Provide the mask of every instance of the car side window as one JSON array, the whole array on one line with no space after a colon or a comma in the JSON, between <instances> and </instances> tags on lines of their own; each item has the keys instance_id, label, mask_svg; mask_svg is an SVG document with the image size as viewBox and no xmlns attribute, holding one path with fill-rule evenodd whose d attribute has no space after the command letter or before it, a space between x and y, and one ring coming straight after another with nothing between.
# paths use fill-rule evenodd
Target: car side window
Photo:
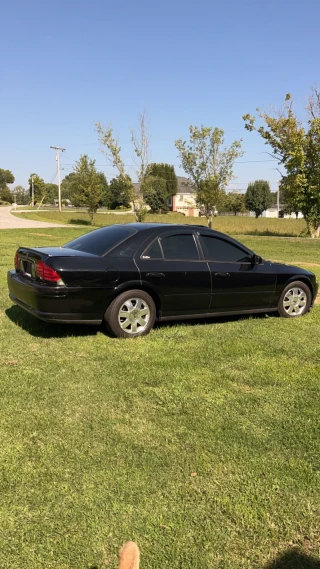
<instances>
[{"instance_id":1,"label":"car side window","mask_svg":"<svg viewBox=\"0 0 320 569\"><path fill-rule=\"evenodd\" d=\"M205 259L218 262L250 263L250 259L249 255L245 251L233 244L229 242L219 238L205 235L201 235L201 243L205 257Z\"/></svg>"},{"instance_id":2,"label":"car side window","mask_svg":"<svg viewBox=\"0 0 320 569\"><path fill-rule=\"evenodd\" d=\"M158 239L156 239L144 252L142 255L142 259L162 259L163 257L160 245Z\"/></svg>"},{"instance_id":3,"label":"car side window","mask_svg":"<svg viewBox=\"0 0 320 569\"><path fill-rule=\"evenodd\" d=\"M161 239L161 244L165 260L199 260L199 256L196 244L194 238L192 234L175 234Z\"/></svg>"}]
</instances>

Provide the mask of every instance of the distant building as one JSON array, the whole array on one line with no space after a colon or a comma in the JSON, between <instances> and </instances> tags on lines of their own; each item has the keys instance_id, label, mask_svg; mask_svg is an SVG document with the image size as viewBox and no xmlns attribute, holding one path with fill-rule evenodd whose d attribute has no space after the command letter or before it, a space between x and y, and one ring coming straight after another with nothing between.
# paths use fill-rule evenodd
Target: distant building
<instances>
[{"instance_id":1,"label":"distant building","mask_svg":"<svg viewBox=\"0 0 320 569\"><path fill-rule=\"evenodd\" d=\"M196 191L193 184L187 177L177 176L178 186L176 195L171 196L168 201L168 205L171 211L182 213L187 216L199 216L199 209L196 205ZM133 186L137 197L141 197L141 192L140 183L134 183Z\"/></svg>"},{"instance_id":2,"label":"distant building","mask_svg":"<svg viewBox=\"0 0 320 569\"><path fill-rule=\"evenodd\" d=\"M283 211L284 211L285 207L286 207L285 204L279 204L279 210L278 212L278 208L277 204L272 204L267 210L263 212L261 217L268 218L278 218L279 216L279 212ZM291 213L293 214L285 214L281 217L288 219L296 219L296 217L295 213ZM299 211L298 216L299 219L303 218L303 214Z\"/></svg>"}]
</instances>

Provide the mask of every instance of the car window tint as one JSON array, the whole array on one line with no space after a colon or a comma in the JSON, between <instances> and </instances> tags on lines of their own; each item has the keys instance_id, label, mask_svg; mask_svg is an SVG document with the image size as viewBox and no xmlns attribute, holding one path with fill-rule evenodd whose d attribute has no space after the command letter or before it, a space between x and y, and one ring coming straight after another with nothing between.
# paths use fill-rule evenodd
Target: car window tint
<instances>
[{"instance_id":1,"label":"car window tint","mask_svg":"<svg viewBox=\"0 0 320 569\"><path fill-rule=\"evenodd\" d=\"M166 237L161 240L161 243L165 259L188 260L199 260L198 251L194 239L193 235L189 234L190 235L184 234L186 235L174 235Z\"/></svg>"},{"instance_id":2,"label":"car window tint","mask_svg":"<svg viewBox=\"0 0 320 569\"><path fill-rule=\"evenodd\" d=\"M76 239L64 245L63 247L85 252L100 256L101 256L121 242L136 233L136 229L127 226L113 225L96 230L83 235Z\"/></svg>"},{"instance_id":3,"label":"car window tint","mask_svg":"<svg viewBox=\"0 0 320 569\"><path fill-rule=\"evenodd\" d=\"M143 254L142 256L144 259L148 258L153 259L157 259L162 258L162 252L159 243L158 239L156 239L146 250Z\"/></svg>"},{"instance_id":4,"label":"car window tint","mask_svg":"<svg viewBox=\"0 0 320 569\"><path fill-rule=\"evenodd\" d=\"M209 236L201 235L201 241L203 245L203 251L206 259L215 261L220 262L240 262L244 263L246 262L250 262L250 258L248 254L243 250L234 245L229 242L219 238Z\"/></svg>"}]
</instances>

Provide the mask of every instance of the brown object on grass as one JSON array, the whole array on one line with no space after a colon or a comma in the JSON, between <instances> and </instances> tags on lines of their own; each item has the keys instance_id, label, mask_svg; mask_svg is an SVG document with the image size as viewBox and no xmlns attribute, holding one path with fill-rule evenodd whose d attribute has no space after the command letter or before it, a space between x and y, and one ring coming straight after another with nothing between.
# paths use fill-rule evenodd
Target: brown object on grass
<instances>
[{"instance_id":1,"label":"brown object on grass","mask_svg":"<svg viewBox=\"0 0 320 569\"><path fill-rule=\"evenodd\" d=\"M133 542L129 541L124 544L121 549L119 555L119 560L118 569L139 569L139 561L140 555L138 546Z\"/></svg>"}]
</instances>

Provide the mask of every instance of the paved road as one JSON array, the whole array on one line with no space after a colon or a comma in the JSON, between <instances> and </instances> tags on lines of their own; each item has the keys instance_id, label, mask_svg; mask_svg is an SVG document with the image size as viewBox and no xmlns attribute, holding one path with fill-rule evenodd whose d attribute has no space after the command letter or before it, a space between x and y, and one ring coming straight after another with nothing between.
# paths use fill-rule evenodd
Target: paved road
<instances>
[{"instance_id":1,"label":"paved road","mask_svg":"<svg viewBox=\"0 0 320 569\"><path fill-rule=\"evenodd\" d=\"M28 228L39 228L62 227L70 227L70 225L56 224L55 223L43 222L32 220L23 219L19 217L13 215L9 212L12 210L12 205L7 207L0 207L0 229Z\"/></svg>"}]
</instances>

